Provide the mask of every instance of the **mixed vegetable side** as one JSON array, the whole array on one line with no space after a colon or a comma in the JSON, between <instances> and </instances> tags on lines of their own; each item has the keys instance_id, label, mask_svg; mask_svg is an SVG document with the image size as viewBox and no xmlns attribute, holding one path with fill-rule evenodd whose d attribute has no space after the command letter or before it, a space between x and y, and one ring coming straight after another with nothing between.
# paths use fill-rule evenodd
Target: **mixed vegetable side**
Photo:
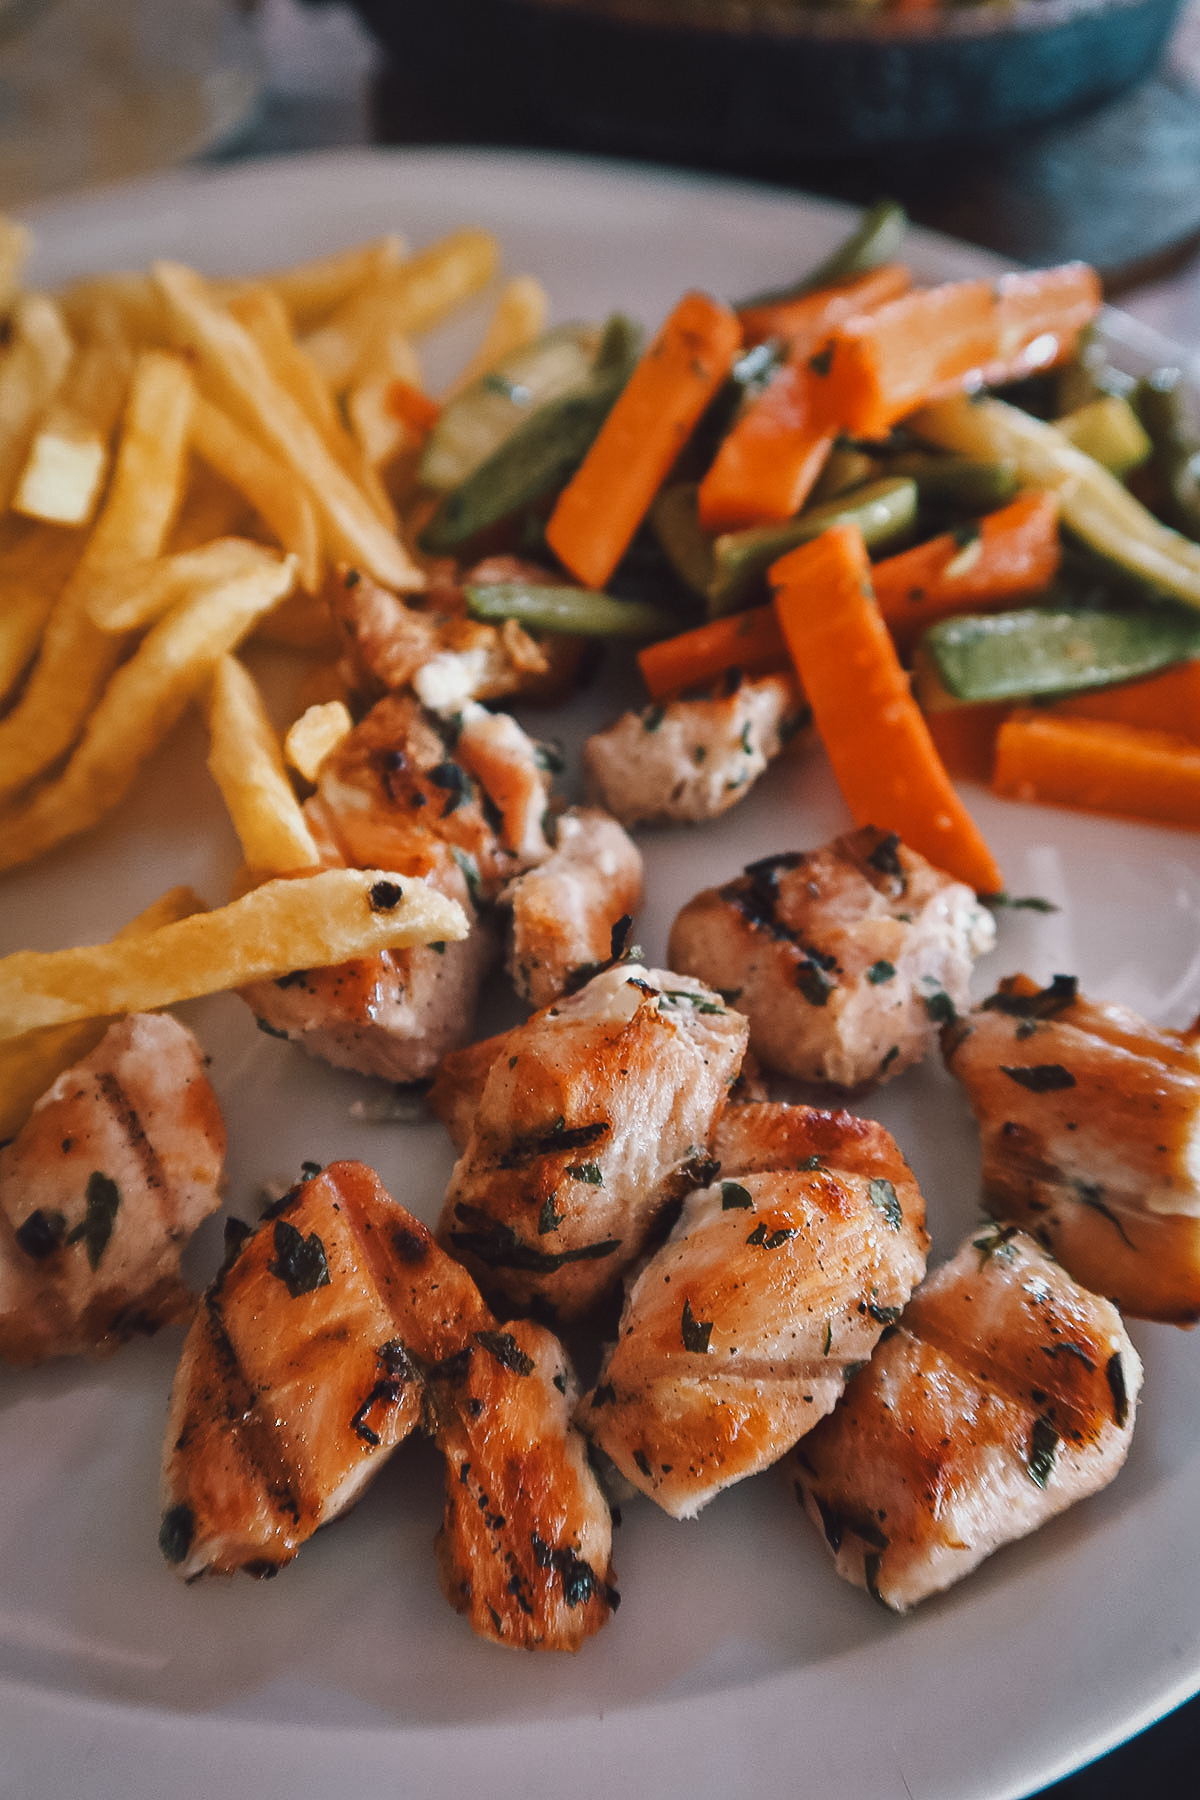
<instances>
[{"instance_id":1,"label":"mixed vegetable side","mask_svg":"<svg viewBox=\"0 0 1200 1800\"><path fill-rule=\"evenodd\" d=\"M644 350L628 320L548 331L423 417L422 482L436 496L422 530L425 549L462 555L511 548L562 566L562 580L468 587L473 615L544 631L642 640L639 661L652 701L676 698L720 677L795 669L856 822L887 826L982 892L1002 887L1002 877L950 778L987 779L998 793L1193 826L1200 823L1200 460L1177 370L1134 381L1111 367L1091 329L1101 302L1098 278L1083 264L919 288L898 258L906 223L899 207L881 202L831 260L792 287L729 306L703 293L686 294Z\"/></svg>"}]
</instances>

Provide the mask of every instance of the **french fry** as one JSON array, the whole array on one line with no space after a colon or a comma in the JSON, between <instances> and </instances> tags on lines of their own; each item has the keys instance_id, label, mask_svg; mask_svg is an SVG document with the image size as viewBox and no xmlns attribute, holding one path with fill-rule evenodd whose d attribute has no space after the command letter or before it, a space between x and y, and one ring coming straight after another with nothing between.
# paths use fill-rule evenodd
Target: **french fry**
<instances>
[{"instance_id":1,"label":"french fry","mask_svg":"<svg viewBox=\"0 0 1200 1800\"><path fill-rule=\"evenodd\" d=\"M0 358L0 511L10 504L39 418L61 384L71 360L73 343L59 307L49 296L34 293L18 297L10 314L8 343Z\"/></svg>"},{"instance_id":2,"label":"french fry","mask_svg":"<svg viewBox=\"0 0 1200 1800\"><path fill-rule=\"evenodd\" d=\"M499 261L498 245L492 233L477 229L464 229L449 234L358 291L334 313L325 325L305 339L304 347L335 393L351 386L363 361L389 333L420 334L441 321L457 306L481 290L494 275Z\"/></svg>"},{"instance_id":3,"label":"french fry","mask_svg":"<svg viewBox=\"0 0 1200 1800\"><path fill-rule=\"evenodd\" d=\"M413 441L410 432L389 400L397 380L418 389L423 385L416 353L409 339L399 334L391 334L375 355L369 359L344 397L344 405L360 458L371 471L381 469Z\"/></svg>"},{"instance_id":4,"label":"french fry","mask_svg":"<svg viewBox=\"0 0 1200 1800\"><path fill-rule=\"evenodd\" d=\"M0 1040L81 1019L154 1009L302 969L330 966L413 944L459 940L467 935L467 920L459 905L418 879L399 880L387 871L338 869L264 883L231 904L126 940L51 952L20 951L0 960Z\"/></svg>"},{"instance_id":5,"label":"french fry","mask_svg":"<svg viewBox=\"0 0 1200 1800\"><path fill-rule=\"evenodd\" d=\"M211 397L232 407L297 474L311 495L336 558L359 564L384 585L408 591L423 586L425 577L396 537L381 523L359 489L332 456L318 432L289 393L270 375L256 344L243 327L212 300L200 278L181 264L157 263L153 274L167 301L177 339L196 352Z\"/></svg>"},{"instance_id":6,"label":"french fry","mask_svg":"<svg viewBox=\"0 0 1200 1800\"><path fill-rule=\"evenodd\" d=\"M500 359L531 341L545 329L549 308L549 298L544 285L534 276L518 276L507 283L500 295L480 347L459 372L446 391L447 398L460 392L491 369Z\"/></svg>"},{"instance_id":7,"label":"french fry","mask_svg":"<svg viewBox=\"0 0 1200 1800\"><path fill-rule=\"evenodd\" d=\"M263 615L290 591L296 574L291 558L220 582L158 623L111 679L62 775L0 817L0 869L18 866L93 825L123 798L139 769L181 715L192 696L201 690L218 658L235 648Z\"/></svg>"},{"instance_id":8,"label":"french fry","mask_svg":"<svg viewBox=\"0 0 1200 1800\"><path fill-rule=\"evenodd\" d=\"M216 584L259 572L276 571L280 560L272 550L243 536L216 538L189 551L177 552L98 578L91 597L94 609L102 610L109 629L122 633L148 628L178 604L189 603Z\"/></svg>"},{"instance_id":9,"label":"french fry","mask_svg":"<svg viewBox=\"0 0 1200 1800\"><path fill-rule=\"evenodd\" d=\"M324 571L316 515L310 495L297 484L293 470L259 444L255 438L212 402L198 395L192 415L191 442L194 453L246 497L283 549L296 555L299 584L310 594L319 591Z\"/></svg>"},{"instance_id":10,"label":"french fry","mask_svg":"<svg viewBox=\"0 0 1200 1800\"><path fill-rule=\"evenodd\" d=\"M114 469L103 507L77 566L50 613L39 654L19 701L0 723L0 800L14 795L58 761L73 745L125 648L124 638L97 628L86 607L92 586L111 581L113 572L158 556L177 510L186 463L185 448L193 391L189 368L179 357L152 350L141 354L136 363Z\"/></svg>"},{"instance_id":11,"label":"french fry","mask_svg":"<svg viewBox=\"0 0 1200 1800\"><path fill-rule=\"evenodd\" d=\"M37 427L11 503L15 512L50 522L77 526L90 520L100 495L109 464L110 441L126 399L132 371L132 353L121 335L110 331L82 347L72 362L57 398L50 404Z\"/></svg>"},{"instance_id":12,"label":"french fry","mask_svg":"<svg viewBox=\"0 0 1200 1800\"><path fill-rule=\"evenodd\" d=\"M0 705L10 698L36 653L47 621L60 592L78 562L82 547L76 534L42 524L22 525L19 538L0 552L0 590L4 598L0 610Z\"/></svg>"},{"instance_id":13,"label":"french fry","mask_svg":"<svg viewBox=\"0 0 1200 1800\"><path fill-rule=\"evenodd\" d=\"M353 728L353 719L345 703L339 699L310 705L292 724L284 737L284 758L308 783L315 783L322 761Z\"/></svg>"},{"instance_id":14,"label":"french fry","mask_svg":"<svg viewBox=\"0 0 1200 1800\"><path fill-rule=\"evenodd\" d=\"M267 288L282 302L295 331L308 332L357 291L400 265L406 251L403 238L394 233L340 251L257 276L253 285ZM216 285L218 296L231 302L241 297L246 285L235 281Z\"/></svg>"},{"instance_id":15,"label":"french fry","mask_svg":"<svg viewBox=\"0 0 1200 1800\"><path fill-rule=\"evenodd\" d=\"M242 493L196 455L189 455L189 465L183 498L168 541L170 553L201 548L216 538L244 535L257 515Z\"/></svg>"},{"instance_id":16,"label":"french fry","mask_svg":"<svg viewBox=\"0 0 1200 1800\"><path fill-rule=\"evenodd\" d=\"M161 296L148 275L140 272L116 271L81 279L67 286L57 298L70 329L81 337L92 334L99 322L109 325L115 324L130 344L142 349L166 347L168 341L166 312Z\"/></svg>"},{"instance_id":17,"label":"french fry","mask_svg":"<svg viewBox=\"0 0 1200 1800\"><path fill-rule=\"evenodd\" d=\"M207 765L222 793L252 877L264 877L320 867L321 857L285 771L283 754L253 678L237 658L226 654L215 665L206 711L211 742Z\"/></svg>"},{"instance_id":18,"label":"french fry","mask_svg":"<svg viewBox=\"0 0 1200 1800\"><path fill-rule=\"evenodd\" d=\"M22 272L32 246L32 236L27 227L12 219L0 215L0 312L6 312L11 306L19 289Z\"/></svg>"},{"instance_id":19,"label":"french fry","mask_svg":"<svg viewBox=\"0 0 1200 1800\"><path fill-rule=\"evenodd\" d=\"M33 1107L57 1077L93 1051L113 1021L112 1017L96 1017L64 1025L46 1026L0 1043L0 1143L9 1140L22 1128ZM117 933L117 940L130 939L205 910L205 903L189 888L177 887L162 895Z\"/></svg>"},{"instance_id":20,"label":"french fry","mask_svg":"<svg viewBox=\"0 0 1200 1800\"><path fill-rule=\"evenodd\" d=\"M321 435L332 456L363 491L380 520L394 533L398 523L390 500L343 423L334 395L309 357L293 337L286 310L274 292L262 285L248 289L229 304L230 315L244 326L257 345L270 374L290 394Z\"/></svg>"}]
</instances>

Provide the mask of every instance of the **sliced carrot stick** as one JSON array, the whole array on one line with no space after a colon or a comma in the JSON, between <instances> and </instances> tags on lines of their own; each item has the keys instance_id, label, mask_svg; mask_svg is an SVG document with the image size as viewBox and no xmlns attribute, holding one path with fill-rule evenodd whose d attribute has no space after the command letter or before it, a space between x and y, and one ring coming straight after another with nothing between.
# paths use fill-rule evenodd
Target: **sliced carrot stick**
<instances>
[{"instance_id":1,"label":"sliced carrot stick","mask_svg":"<svg viewBox=\"0 0 1200 1800\"><path fill-rule=\"evenodd\" d=\"M992 854L959 798L934 747L872 593L866 547L858 528L843 524L780 559L770 571L779 622L842 793L856 823L890 829L937 866L985 894L1002 890L1003 880Z\"/></svg>"},{"instance_id":2,"label":"sliced carrot stick","mask_svg":"<svg viewBox=\"0 0 1200 1800\"><path fill-rule=\"evenodd\" d=\"M782 340L792 349L811 352L836 327L846 320L896 298L911 288L911 273L903 264L883 264L849 281L810 292L793 299L744 308L739 313L745 343L751 345L774 337Z\"/></svg>"},{"instance_id":3,"label":"sliced carrot stick","mask_svg":"<svg viewBox=\"0 0 1200 1800\"><path fill-rule=\"evenodd\" d=\"M768 605L720 618L685 633L645 646L638 654L638 662L650 695L656 700L711 680L716 676L734 668L756 675L789 668L788 652L773 605Z\"/></svg>"},{"instance_id":4,"label":"sliced carrot stick","mask_svg":"<svg viewBox=\"0 0 1200 1800\"><path fill-rule=\"evenodd\" d=\"M1004 797L1043 802L1200 829L1200 743L1167 732L1107 720L1055 717L1039 710L1015 713L998 731L993 789Z\"/></svg>"},{"instance_id":5,"label":"sliced carrot stick","mask_svg":"<svg viewBox=\"0 0 1200 1800\"><path fill-rule=\"evenodd\" d=\"M972 779L987 785L992 780L995 763L997 735L1001 725L1014 709L1008 703L980 703L956 706L924 714L934 746L949 774L956 779Z\"/></svg>"},{"instance_id":6,"label":"sliced carrot stick","mask_svg":"<svg viewBox=\"0 0 1200 1800\"><path fill-rule=\"evenodd\" d=\"M1043 591L1057 572L1061 554L1057 498L1053 493L1036 491L1021 495L1009 505L982 519L978 526L940 536L878 563L873 570L874 593L902 656L923 630L938 620L959 612L992 610Z\"/></svg>"},{"instance_id":7,"label":"sliced carrot stick","mask_svg":"<svg viewBox=\"0 0 1200 1800\"><path fill-rule=\"evenodd\" d=\"M835 440L830 430L814 430L811 418L812 378L804 363L787 363L766 389L743 413L724 438L698 489L698 516L702 529L714 533L782 522L792 517L805 503Z\"/></svg>"},{"instance_id":8,"label":"sliced carrot stick","mask_svg":"<svg viewBox=\"0 0 1200 1800\"><path fill-rule=\"evenodd\" d=\"M421 437L427 435L439 418L442 409L440 403L413 383L397 378L387 387L385 403L388 411Z\"/></svg>"},{"instance_id":9,"label":"sliced carrot stick","mask_svg":"<svg viewBox=\"0 0 1200 1800\"><path fill-rule=\"evenodd\" d=\"M1048 709L1051 716L1106 720L1156 729L1200 743L1200 660L1176 665L1150 677L1111 688L1061 699Z\"/></svg>"},{"instance_id":10,"label":"sliced carrot stick","mask_svg":"<svg viewBox=\"0 0 1200 1800\"><path fill-rule=\"evenodd\" d=\"M927 396L943 395L964 385L1008 379L1051 364L1070 352L1080 329L1099 307L1099 283L1087 265L1074 264L991 282L976 280L955 282L908 294L838 327L808 364L820 378L814 399L814 423L879 437Z\"/></svg>"},{"instance_id":11,"label":"sliced carrot stick","mask_svg":"<svg viewBox=\"0 0 1200 1800\"><path fill-rule=\"evenodd\" d=\"M546 528L546 539L563 564L586 585L600 587L609 579L703 409L727 374L742 337L736 314L708 296L694 291L683 297L641 359L575 475L561 494Z\"/></svg>"}]
</instances>

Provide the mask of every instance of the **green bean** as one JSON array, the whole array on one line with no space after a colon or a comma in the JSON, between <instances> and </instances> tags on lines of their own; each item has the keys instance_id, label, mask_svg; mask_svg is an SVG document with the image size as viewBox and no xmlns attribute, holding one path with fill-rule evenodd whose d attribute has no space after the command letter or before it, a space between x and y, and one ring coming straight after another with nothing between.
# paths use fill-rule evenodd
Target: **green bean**
<instances>
[{"instance_id":1,"label":"green bean","mask_svg":"<svg viewBox=\"0 0 1200 1800\"><path fill-rule=\"evenodd\" d=\"M1010 459L987 462L977 462L965 457L906 452L887 460L886 467L891 474L910 476L916 483L921 504L943 508L952 507L971 514L981 514L998 509L1015 498L1019 487L1015 462Z\"/></svg>"},{"instance_id":2,"label":"green bean","mask_svg":"<svg viewBox=\"0 0 1200 1800\"><path fill-rule=\"evenodd\" d=\"M1200 440L1188 416L1182 375L1178 369L1162 368L1137 383L1131 403L1152 444L1151 470L1160 485L1163 509L1169 523L1193 539L1200 539Z\"/></svg>"},{"instance_id":3,"label":"green bean","mask_svg":"<svg viewBox=\"0 0 1200 1800\"><path fill-rule=\"evenodd\" d=\"M792 284L735 302L735 310L777 304L852 278L891 260L897 255L907 231L909 221L904 208L897 202L885 199L876 202L866 210L859 225L830 256Z\"/></svg>"},{"instance_id":4,"label":"green bean","mask_svg":"<svg viewBox=\"0 0 1200 1800\"><path fill-rule=\"evenodd\" d=\"M601 591L571 586L544 586L518 581L466 585L464 591L470 616L493 624L512 618L526 628L546 633L578 635L597 638L645 640L673 635L681 629L681 617L673 610L645 601L619 599Z\"/></svg>"}]
</instances>

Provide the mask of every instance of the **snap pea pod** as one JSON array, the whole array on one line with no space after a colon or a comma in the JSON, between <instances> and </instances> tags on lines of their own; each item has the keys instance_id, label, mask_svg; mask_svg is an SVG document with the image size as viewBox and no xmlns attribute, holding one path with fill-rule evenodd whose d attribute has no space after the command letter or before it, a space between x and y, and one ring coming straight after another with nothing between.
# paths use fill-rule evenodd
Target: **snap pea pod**
<instances>
[{"instance_id":1,"label":"snap pea pod","mask_svg":"<svg viewBox=\"0 0 1200 1800\"><path fill-rule=\"evenodd\" d=\"M735 311L775 304L797 298L826 286L851 279L893 259L898 253L908 229L908 217L903 207L895 201L883 199L867 208L859 225L828 257L794 283L735 302Z\"/></svg>"},{"instance_id":2,"label":"snap pea pod","mask_svg":"<svg viewBox=\"0 0 1200 1800\"><path fill-rule=\"evenodd\" d=\"M468 584L464 589L469 614L476 619L494 624L512 618L526 628L542 632L615 639L648 640L676 634L682 626L679 613L647 601L623 600L597 590L572 586L546 586L513 581L487 584Z\"/></svg>"},{"instance_id":3,"label":"snap pea pod","mask_svg":"<svg viewBox=\"0 0 1200 1800\"><path fill-rule=\"evenodd\" d=\"M980 460L1013 459L1022 484L1053 490L1058 494L1061 520L1096 555L1150 589L1200 609L1200 545L1158 520L1107 470L1075 446L1056 428L1001 401L958 396L922 409L906 423L922 439Z\"/></svg>"},{"instance_id":4,"label":"snap pea pod","mask_svg":"<svg viewBox=\"0 0 1200 1800\"><path fill-rule=\"evenodd\" d=\"M956 700L967 702L1015 701L1062 695L1115 685L1200 656L1200 621L1190 609L1165 602L1123 612L1079 607L1041 607L955 618L941 622L923 634L918 651L918 662L932 666L943 688Z\"/></svg>"},{"instance_id":5,"label":"snap pea pod","mask_svg":"<svg viewBox=\"0 0 1200 1800\"><path fill-rule=\"evenodd\" d=\"M541 405L454 490L446 495L420 537L422 548L433 553L452 552L484 530L550 498L560 490L578 467L635 366L639 346L637 329L628 320L610 320L587 382Z\"/></svg>"},{"instance_id":6,"label":"snap pea pod","mask_svg":"<svg viewBox=\"0 0 1200 1800\"><path fill-rule=\"evenodd\" d=\"M1181 371L1165 367L1140 380L1134 391L1132 405L1152 444L1151 467L1160 485L1165 511L1170 523L1191 538L1200 538L1200 440L1187 414Z\"/></svg>"},{"instance_id":7,"label":"snap pea pod","mask_svg":"<svg viewBox=\"0 0 1200 1800\"><path fill-rule=\"evenodd\" d=\"M779 524L708 537L698 524L695 486L683 483L663 491L652 510L651 522L668 557L683 581L705 601L709 618L740 610L760 584L770 564L786 551L814 539L834 524L857 523L870 550L896 541L912 528L917 514L917 484L909 477L890 477L860 487Z\"/></svg>"},{"instance_id":8,"label":"snap pea pod","mask_svg":"<svg viewBox=\"0 0 1200 1800\"><path fill-rule=\"evenodd\" d=\"M1057 427L1070 442L1119 477L1124 477L1147 461L1153 450L1152 441L1134 406L1128 400L1116 395L1104 395L1092 400L1056 421Z\"/></svg>"}]
</instances>

